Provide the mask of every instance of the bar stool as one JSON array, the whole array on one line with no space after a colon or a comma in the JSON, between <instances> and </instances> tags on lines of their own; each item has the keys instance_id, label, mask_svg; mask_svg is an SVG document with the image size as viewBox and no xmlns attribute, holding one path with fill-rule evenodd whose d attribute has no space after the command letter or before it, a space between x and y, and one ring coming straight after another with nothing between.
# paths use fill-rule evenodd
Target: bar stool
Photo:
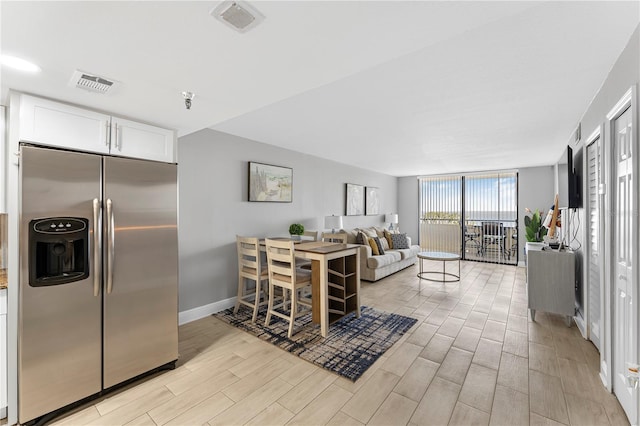
<instances>
[{"instance_id":1,"label":"bar stool","mask_svg":"<svg viewBox=\"0 0 640 426\"><path fill-rule=\"evenodd\" d=\"M265 240L267 259L269 283L269 299L267 313L265 321L265 326L269 326L272 314L289 321L288 338L292 336L294 323L296 318L311 311L311 299L298 296L298 291L311 285L311 272L296 268L295 259L294 245L293 241L283 241L268 239ZM290 310L290 316L276 310L282 308L285 312L287 304L286 297L279 305L274 305L275 293L276 287L281 288L284 295L287 291L291 293ZM300 305L303 309L299 310Z\"/></svg>"},{"instance_id":2,"label":"bar stool","mask_svg":"<svg viewBox=\"0 0 640 426\"><path fill-rule=\"evenodd\" d=\"M245 305L253 309L252 322L253 324L256 320L259 307L268 303L268 290L266 286L263 287L263 282L268 282L268 272L266 268L262 263L260 257L260 250L258 238L245 237L237 236L238 270L238 291L237 298L234 310L234 315L238 312L240 305ZM248 287L249 281L255 282L255 287Z\"/></svg>"}]
</instances>

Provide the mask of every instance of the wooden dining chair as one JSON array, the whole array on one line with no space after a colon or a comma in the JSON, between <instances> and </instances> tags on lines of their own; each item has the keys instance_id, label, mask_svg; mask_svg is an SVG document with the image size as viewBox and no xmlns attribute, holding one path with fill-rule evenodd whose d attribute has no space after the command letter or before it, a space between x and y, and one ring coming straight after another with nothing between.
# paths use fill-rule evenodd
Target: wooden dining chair
<instances>
[{"instance_id":1,"label":"wooden dining chair","mask_svg":"<svg viewBox=\"0 0 640 426\"><path fill-rule=\"evenodd\" d=\"M312 238L312 241L317 241L318 239L319 231L307 230L305 230L303 234L303 236Z\"/></svg>"},{"instance_id":2,"label":"wooden dining chair","mask_svg":"<svg viewBox=\"0 0 640 426\"><path fill-rule=\"evenodd\" d=\"M318 241L318 239L319 231L313 231L305 230L303 234L303 236L312 238L309 240L310 239L306 239L302 242ZM306 259L298 259L297 262L297 267L309 270L311 270L312 264L310 260Z\"/></svg>"},{"instance_id":3,"label":"wooden dining chair","mask_svg":"<svg viewBox=\"0 0 640 426\"><path fill-rule=\"evenodd\" d=\"M252 323L256 321L258 311L260 306L268 303L268 272L266 266L262 264L261 260L259 242L258 238L236 236L237 243L238 265L238 292L234 312L236 315L241 304L249 307L253 309ZM256 284L253 286L249 285L252 281Z\"/></svg>"},{"instance_id":4,"label":"wooden dining chair","mask_svg":"<svg viewBox=\"0 0 640 426\"><path fill-rule=\"evenodd\" d=\"M301 289L311 285L311 271L296 268L294 246L293 241L285 241L266 239L265 243L266 247L269 283L269 298L265 326L269 326L272 314L289 321L288 337L292 337L294 323L296 318L311 311L311 300L298 294ZM287 298L283 297L281 304L274 305L276 288L282 289L283 296L287 293L290 293L289 315L285 314L287 307ZM298 310L301 305L302 309Z\"/></svg>"},{"instance_id":5,"label":"wooden dining chair","mask_svg":"<svg viewBox=\"0 0 640 426\"><path fill-rule=\"evenodd\" d=\"M347 234L343 232L339 233L322 232L322 241L328 242L341 243L347 243Z\"/></svg>"}]
</instances>

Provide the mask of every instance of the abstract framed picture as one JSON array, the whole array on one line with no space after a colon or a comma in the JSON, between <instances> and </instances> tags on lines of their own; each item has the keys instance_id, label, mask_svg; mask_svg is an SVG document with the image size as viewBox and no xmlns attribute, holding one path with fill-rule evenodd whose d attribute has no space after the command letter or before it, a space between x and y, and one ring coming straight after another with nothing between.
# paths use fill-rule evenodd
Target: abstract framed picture
<instances>
[{"instance_id":1,"label":"abstract framed picture","mask_svg":"<svg viewBox=\"0 0 640 426\"><path fill-rule=\"evenodd\" d=\"M274 202L291 203L293 191L293 169L291 168L272 165L254 162L249 162L249 202Z\"/></svg>"},{"instance_id":2,"label":"abstract framed picture","mask_svg":"<svg viewBox=\"0 0 640 426\"><path fill-rule=\"evenodd\" d=\"M365 215L380 215L380 189L376 187L368 187L367 185L366 190L365 200L366 204L366 210Z\"/></svg>"},{"instance_id":3,"label":"abstract framed picture","mask_svg":"<svg viewBox=\"0 0 640 426\"><path fill-rule=\"evenodd\" d=\"M346 183L346 216L364 215L365 211L365 187L361 185Z\"/></svg>"}]
</instances>

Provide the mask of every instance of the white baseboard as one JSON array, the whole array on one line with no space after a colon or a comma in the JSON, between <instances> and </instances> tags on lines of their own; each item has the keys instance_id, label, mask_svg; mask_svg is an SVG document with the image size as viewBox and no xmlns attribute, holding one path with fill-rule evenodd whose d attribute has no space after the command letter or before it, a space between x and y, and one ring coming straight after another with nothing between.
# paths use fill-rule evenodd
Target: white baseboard
<instances>
[{"instance_id":1,"label":"white baseboard","mask_svg":"<svg viewBox=\"0 0 640 426\"><path fill-rule=\"evenodd\" d=\"M229 308L234 306L236 301L236 297L230 298L202 306L185 311L179 312L179 326L205 317Z\"/></svg>"}]
</instances>

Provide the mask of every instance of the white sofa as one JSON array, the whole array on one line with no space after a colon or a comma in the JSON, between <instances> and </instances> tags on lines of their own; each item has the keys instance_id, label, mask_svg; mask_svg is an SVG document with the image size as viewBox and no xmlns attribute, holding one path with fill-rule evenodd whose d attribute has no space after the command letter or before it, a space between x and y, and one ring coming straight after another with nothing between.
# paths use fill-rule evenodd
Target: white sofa
<instances>
[{"instance_id":1,"label":"white sofa","mask_svg":"<svg viewBox=\"0 0 640 426\"><path fill-rule=\"evenodd\" d=\"M362 245L360 249L360 279L368 281L376 281L381 279L416 263L417 259L417 254L421 251L420 246L411 244L411 239L407 237L409 249L393 249L385 250L385 255L373 255L372 248L368 245ZM356 239L359 229L344 229L340 231L347 234L347 243L358 244ZM374 227L367 228L367 230L375 231L379 238L384 238L383 232L384 228Z\"/></svg>"}]
</instances>

